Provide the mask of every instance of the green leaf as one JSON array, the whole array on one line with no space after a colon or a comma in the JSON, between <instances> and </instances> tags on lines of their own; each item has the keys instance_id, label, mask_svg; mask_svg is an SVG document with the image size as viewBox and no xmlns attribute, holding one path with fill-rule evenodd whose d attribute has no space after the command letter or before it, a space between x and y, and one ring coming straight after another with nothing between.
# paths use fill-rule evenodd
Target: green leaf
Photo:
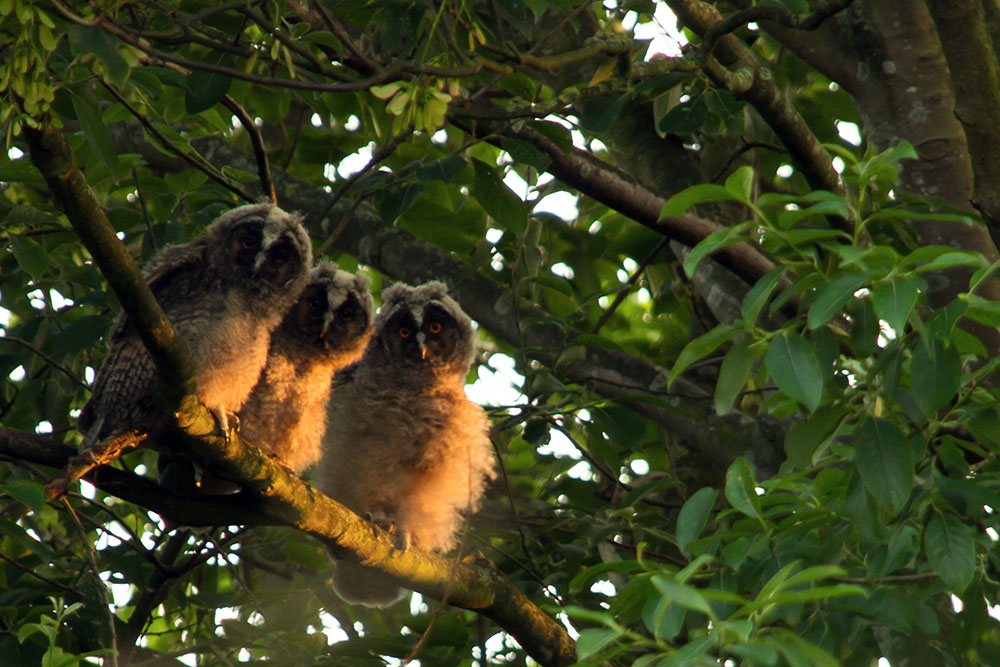
<instances>
[{"instance_id":1,"label":"green leaf","mask_svg":"<svg viewBox=\"0 0 1000 667\"><path fill-rule=\"evenodd\" d=\"M934 270L939 270L957 267L988 268L989 264L981 253L969 251L960 251L949 248L948 251L937 256L933 260L919 266L915 270L918 272L924 272Z\"/></svg>"},{"instance_id":2,"label":"green leaf","mask_svg":"<svg viewBox=\"0 0 1000 667\"><path fill-rule=\"evenodd\" d=\"M856 461L865 489L878 503L894 515L898 513L908 499L914 484L913 473L914 464L913 450L904 434L892 423L880 418L870 418L865 419L856 431L854 440Z\"/></svg>"},{"instance_id":3,"label":"green leaf","mask_svg":"<svg viewBox=\"0 0 1000 667\"><path fill-rule=\"evenodd\" d=\"M760 518L760 500L756 492L757 484L751 467L748 461L742 457L738 457L729 467L726 474L725 496L733 507L744 514L754 518Z\"/></svg>"},{"instance_id":4,"label":"green leaf","mask_svg":"<svg viewBox=\"0 0 1000 667\"><path fill-rule=\"evenodd\" d=\"M783 276L785 272L785 267L779 267L771 271L763 277L759 279L746 295L741 305L741 313L747 330L751 331L755 326L760 313Z\"/></svg>"},{"instance_id":5,"label":"green leaf","mask_svg":"<svg viewBox=\"0 0 1000 667\"><path fill-rule=\"evenodd\" d=\"M702 613L711 618L716 618L708 602L697 589L691 586L673 581L663 576L655 575L650 580L661 594L672 602L691 610Z\"/></svg>"},{"instance_id":6,"label":"green leaf","mask_svg":"<svg viewBox=\"0 0 1000 667\"><path fill-rule=\"evenodd\" d=\"M846 201L842 197L818 202L810 206L797 209L785 210L779 215L777 224L779 228L787 230L803 220L818 216L831 214L846 218L850 218L850 209ZM845 234L837 230L814 230L824 232L831 232L830 237L842 236Z\"/></svg>"},{"instance_id":7,"label":"green leaf","mask_svg":"<svg viewBox=\"0 0 1000 667\"><path fill-rule=\"evenodd\" d=\"M916 275L901 275L890 280L877 283L872 290L872 298L875 311L880 318L886 321L899 337L904 332L905 326L910 313L915 305L920 292L927 289L927 282Z\"/></svg>"},{"instance_id":8,"label":"green leaf","mask_svg":"<svg viewBox=\"0 0 1000 667\"><path fill-rule=\"evenodd\" d=\"M677 546L683 552L687 552L687 546L700 535L706 526L717 497L717 491L710 487L704 487L692 495L683 505L678 515L676 533Z\"/></svg>"},{"instance_id":9,"label":"green leaf","mask_svg":"<svg viewBox=\"0 0 1000 667\"><path fill-rule=\"evenodd\" d=\"M485 210L502 229L519 234L523 233L527 224L527 207L500 179L495 169L475 158L472 162L475 172L475 180L474 193L476 198Z\"/></svg>"},{"instance_id":10,"label":"green leaf","mask_svg":"<svg viewBox=\"0 0 1000 667\"><path fill-rule=\"evenodd\" d=\"M751 203L755 175L753 169L749 166L744 165L735 171L727 178L724 186L726 190L737 200L747 204Z\"/></svg>"},{"instance_id":11,"label":"green leaf","mask_svg":"<svg viewBox=\"0 0 1000 667\"><path fill-rule=\"evenodd\" d=\"M784 440L784 449L789 465L802 468L808 467L815 464L839 429L849 412L844 407L820 407L806 421L796 422L789 427Z\"/></svg>"},{"instance_id":12,"label":"green leaf","mask_svg":"<svg viewBox=\"0 0 1000 667\"><path fill-rule=\"evenodd\" d=\"M685 214L689 208L698 204L719 201L730 201L738 198L723 186L712 184L700 184L685 189L670 197L661 209L660 218L669 217L679 217Z\"/></svg>"},{"instance_id":13,"label":"green leaf","mask_svg":"<svg viewBox=\"0 0 1000 667\"><path fill-rule=\"evenodd\" d=\"M915 347L911 361L911 394L925 415L930 415L951 401L958 391L961 382L962 366L958 352L953 347L946 347L938 338L931 341L922 338Z\"/></svg>"},{"instance_id":14,"label":"green leaf","mask_svg":"<svg viewBox=\"0 0 1000 667\"><path fill-rule=\"evenodd\" d=\"M818 289L816 297L809 310L807 323L809 328L815 330L827 322L832 316L843 311L845 306L853 297L855 292L866 283L871 274L867 272L860 274L850 274L837 277Z\"/></svg>"},{"instance_id":15,"label":"green leaf","mask_svg":"<svg viewBox=\"0 0 1000 667\"><path fill-rule=\"evenodd\" d=\"M588 628L581 631L576 643L577 653L577 657L582 660L601 651L603 648L616 639L622 634L621 630L610 628Z\"/></svg>"},{"instance_id":16,"label":"green leaf","mask_svg":"<svg viewBox=\"0 0 1000 667\"><path fill-rule=\"evenodd\" d=\"M683 260L683 267L688 277L693 279L697 266L701 260L724 247L746 240L744 234L753 224L749 221L737 225L716 230L697 244Z\"/></svg>"},{"instance_id":17,"label":"green leaf","mask_svg":"<svg viewBox=\"0 0 1000 667\"><path fill-rule=\"evenodd\" d=\"M233 80L229 75L211 71L195 69L187 78L185 101L185 108L188 114L195 115L212 107L225 97ZM231 58L229 54L223 51L215 51L206 59L206 63L215 66L231 66Z\"/></svg>"},{"instance_id":18,"label":"green leaf","mask_svg":"<svg viewBox=\"0 0 1000 667\"><path fill-rule=\"evenodd\" d=\"M109 131L101 120L96 107L92 101L83 97L76 91L72 91L70 96L77 119L80 123L87 142L107 168L117 183L119 172L118 158Z\"/></svg>"},{"instance_id":19,"label":"green leaf","mask_svg":"<svg viewBox=\"0 0 1000 667\"><path fill-rule=\"evenodd\" d=\"M15 480L0 485L0 492L6 493L11 497L25 505L35 512L39 512L44 506L46 502L46 495L40 484L34 482L23 480Z\"/></svg>"},{"instance_id":20,"label":"green leaf","mask_svg":"<svg viewBox=\"0 0 1000 667\"><path fill-rule=\"evenodd\" d=\"M784 333L773 339L765 358L765 362L772 377L780 390L792 398L805 405L810 412L815 411L819 404L822 394L824 379L819 363L812 348L806 339L800 335Z\"/></svg>"},{"instance_id":21,"label":"green leaf","mask_svg":"<svg viewBox=\"0 0 1000 667\"><path fill-rule=\"evenodd\" d=\"M721 345L741 331L730 325L720 324L708 332L691 341L682 349L669 374L671 384L678 377L693 363L712 353Z\"/></svg>"},{"instance_id":22,"label":"green leaf","mask_svg":"<svg viewBox=\"0 0 1000 667\"><path fill-rule=\"evenodd\" d=\"M467 161L461 155L453 154L424 166L417 170L415 174L417 181L423 182L436 180L446 183L451 183L454 179L467 165Z\"/></svg>"},{"instance_id":23,"label":"green leaf","mask_svg":"<svg viewBox=\"0 0 1000 667\"><path fill-rule=\"evenodd\" d=\"M631 99L631 93L625 93L615 98L601 97L588 99L583 102L583 112L580 117L581 126L588 131L598 133L604 132L611 127L621 114Z\"/></svg>"},{"instance_id":24,"label":"green leaf","mask_svg":"<svg viewBox=\"0 0 1000 667\"><path fill-rule=\"evenodd\" d=\"M48 265L48 255L43 246L29 237L19 234L10 234L9 239L14 256L21 269L30 275L32 279L37 281L43 276Z\"/></svg>"},{"instance_id":25,"label":"green leaf","mask_svg":"<svg viewBox=\"0 0 1000 667\"><path fill-rule=\"evenodd\" d=\"M417 198L424 191L424 186L415 183L411 183L402 187L393 189L383 194L378 206L379 214L386 223L391 225L413 205Z\"/></svg>"},{"instance_id":26,"label":"green leaf","mask_svg":"<svg viewBox=\"0 0 1000 667\"><path fill-rule=\"evenodd\" d=\"M501 142L502 148L509 153L515 162L522 164L527 164L532 166L540 172L546 170L551 163L551 160L546 154L542 152L532 143L524 140L513 138L503 138Z\"/></svg>"},{"instance_id":27,"label":"green leaf","mask_svg":"<svg viewBox=\"0 0 1000 667\"><path fill-rule=\"evenodd\" d=\"M950 513L933 512L924 531L924 550L930 564L953 593L959 595L967 588L975 573L975 544L972 531L960 518Z\"/></svg>"},{"instance_id":28,"label":"green leaf","mask_svg":"<svg viewBox=\"0 0 1000 667\"><path fill-rule=\"evenodd\" d=\"M644 605L642 615L643 621L647 629L652 632L655 638L670 641L674 639L681 631L688 611L685 607L671 603L669 597L662 595L656 596L650 595Z\"/></svg>"},{"instance_id":29,"label":"green leaf","mask_svg":"<svg viewBox=\"0 0 1000 667\"><path fill-rule=\"evenodd\" d=\"M129 66L118 50L119 41L100 28L77 25L70 25L67 30L70 44L75 52L79 54L93 54L100 60L113 83L120 87L124 84L129 71Z\"/></svg>"},{"instance_id":30,"label":"green leaf","mask_svg":"<svg viewBox=\"0 0 1000 667\"><path fill-rule=\"evenodd\" d=\"M867 358L874 354L878 348L878 337L881 331L879 322L871 298L859 298L852 303L851 316L851 348L859 359Z\"/></svg>"},{"instance_id":31,"label":"green leaf","mask_svg":"<svg viewBox=\"0 0 1000 667\"><path fill-rule=\"evenodd\" d=\"M730 413L736 399L744 388L752 372L754 361L760 356L761 348L752 346L753 340L748 338L735 342L727 352L723 360L716 383L714 398L714 406L717 414L721 416Z\"/></svg>"}]
</instances>

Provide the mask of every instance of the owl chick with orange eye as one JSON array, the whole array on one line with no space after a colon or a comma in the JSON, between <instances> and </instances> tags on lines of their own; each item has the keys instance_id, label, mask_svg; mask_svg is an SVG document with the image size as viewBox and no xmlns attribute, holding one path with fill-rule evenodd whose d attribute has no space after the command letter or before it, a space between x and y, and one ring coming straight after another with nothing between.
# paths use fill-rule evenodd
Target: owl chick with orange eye
<instances>
[{"instance_id":1,"label":"owl chick with orange eye","mask_svg":"<svg viewBox=\"0 0 1000 667\"><path fill-rule=\"evenodd\" d=\"M396 283L383 293L383 303L375 319L375 332L361 360L336 375L329 405L321 483L323 491L361 515L366 516L395 532L400 543L428 551L446 551L453 547L464 515L476 511L488 482L496 475L485 412L465 396L464 383L475 353L475 336L470 319L447 293L445 284L435 281L416 287ZM379 573L347 561L338 563L333 587L345 601L382 607L400 599L405 592Z\"/></svg>"}]
</instances>

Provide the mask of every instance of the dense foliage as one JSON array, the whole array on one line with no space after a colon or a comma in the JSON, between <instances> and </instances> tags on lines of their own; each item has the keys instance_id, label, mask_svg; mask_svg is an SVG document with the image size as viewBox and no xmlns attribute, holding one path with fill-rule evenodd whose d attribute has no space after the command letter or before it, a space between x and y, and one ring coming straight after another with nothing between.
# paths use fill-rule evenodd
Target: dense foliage
<instances>
[{"instance_id":1,"label":"dense foliage","mask_svg":"<svg viewBox=\"0 0 1000 667\"><path fill-rule=\"evenodd\" d=\"M70 143L80 169L127 248L141 262L165 245L190 239L223 210L273 193L282 207L303 212L318 255L370 273L376 291L394 280L444 279L481 328L473 396L489 404L502 474L463 540L464 553L482 553L536 603L571 626L581 664L752 665L1000 664L997 522L1000 433L997 380L1000 316L994 224L1000 181L991 164L1000 87L991 35L1000 33L996 3L895 0L572 3L567 1L72 2L0 0L0 121L9 151L0 158L0 316L0 492L35 509L25 517L0 516L0 653L7 664L70 665L91 656L128 665L159 657L173 664L377 664L416 657L427 665L530 662L530 658L492 620L419 596L384 611L346 606L330 590L331 563L319 541L289 527L250 524L195 530L86 482L64 502L44 503L41 487L80 440L72 425L104 352L102 338L121 309L29 156L27 133L55 125ZM132 498L165 493L151 485L157 451L142 447L117 460ZM681 50L668 6L684 26Z\"/></svg>"}]
</instances>

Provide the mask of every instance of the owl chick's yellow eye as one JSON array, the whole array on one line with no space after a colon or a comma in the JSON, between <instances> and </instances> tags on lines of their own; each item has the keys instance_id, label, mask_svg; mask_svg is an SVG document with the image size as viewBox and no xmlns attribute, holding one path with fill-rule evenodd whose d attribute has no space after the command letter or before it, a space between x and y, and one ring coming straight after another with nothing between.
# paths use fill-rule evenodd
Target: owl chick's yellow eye
<instances>
[{"instance_id":1,"label":"owl chick's yellow eye","mask_svg":"<svg viewBox=\"0 0 1000 667\"><path fill-rule=\"evenodd\" d=\"M411 328L403 326L399 328L398 333L401 338L408 338L412 333Z\"/></svg>"},{"instance_id":2,"label":"owl chick's yellow eye","mask_svg":"<svg viewBox=\"0 0 1000 667\"><path fill-rule=\"evenodd\" d=\"M442 325L438 322L432 322L429 326L429 331L433 334L439 334L442 330Z\"/></svg>"}]
</instances>

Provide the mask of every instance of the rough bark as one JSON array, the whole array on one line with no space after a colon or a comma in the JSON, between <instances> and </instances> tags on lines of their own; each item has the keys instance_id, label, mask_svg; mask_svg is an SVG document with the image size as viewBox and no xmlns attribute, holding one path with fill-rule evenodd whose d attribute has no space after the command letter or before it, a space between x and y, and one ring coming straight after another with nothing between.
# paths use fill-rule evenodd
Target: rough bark
<instances>
[{"instance_id":1,"label":"rough bark","mask_svg":"<svg viewBox=\"0 0 1000 667\"><path fill-rule=\"evenodd\" d=\"M906 0L865 0L810 34L767 23L764 28L820 72L842 85L855 99L869 141L881 151L905 139L913 143L921 159L903 163L900 175L900 188L905 191L937 197L960 209L971 211L975 192L969 142L955 114L955 94L936 28L925 3ZM990 262L1000 257L985 225L968 226L927 221L911 221L919 245L946 245L983 253ZM938 308L968 289L969 271L952 269L926 276L929 280L928 305ZM984 342L993 355L1000 353L1000 331L972 323L967 327ZM977 288L980 296L1000 301L1000 284L990 280Z\"/></svg>"}]
</instances>

